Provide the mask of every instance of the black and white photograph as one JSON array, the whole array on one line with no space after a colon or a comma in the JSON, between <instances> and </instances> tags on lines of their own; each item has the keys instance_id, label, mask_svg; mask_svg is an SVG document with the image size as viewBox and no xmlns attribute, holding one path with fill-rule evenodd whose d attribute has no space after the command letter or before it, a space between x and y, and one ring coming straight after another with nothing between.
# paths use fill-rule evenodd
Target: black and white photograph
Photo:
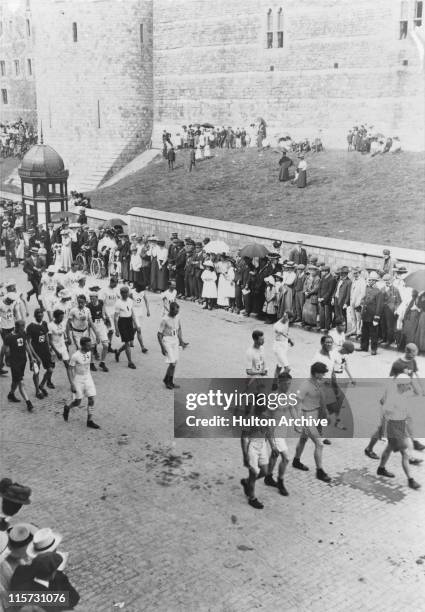
<instances>
[{"instance_id":1,"label":"black and white photograph","mask_svg":"<svg viewBox=\"0 0 425 612\"><path fill-rule=\"evenodd\" d=\"M425 26L421 0L0 0L0 612L276 612L408 612L425 610Z\"/></svg>"}]
</instances>

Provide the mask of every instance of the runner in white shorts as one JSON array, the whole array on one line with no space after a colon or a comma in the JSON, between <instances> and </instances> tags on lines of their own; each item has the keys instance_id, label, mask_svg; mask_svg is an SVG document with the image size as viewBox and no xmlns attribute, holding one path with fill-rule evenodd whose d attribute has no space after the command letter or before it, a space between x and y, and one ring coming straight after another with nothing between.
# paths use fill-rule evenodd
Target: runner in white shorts
<instances>
[{"instance_id":1,"label":"runner in white shorts","mask_svg":"<svg viewBox=\"0 0 425 612\"><path fill-rule=\"evenodd\" d=\"M168 389L178 388L173 379L177 362L179 357L179 345L184 349L189 344L183 341L181 323L178 316L179 310L179 306L176 302L170 303L170 310L168 315L162 318L157 335L162 353L168 366L163 382Z\"/></svg>"},{"instance_id":2,"label":"runner in white shorts","mask_svg":"<svg viewBox=\"0 0 425 612\"><path fill-rule=\"evenodd\" d=\"M80 349L74 352L70 360L67 372L70 383L72 395L72 402L68 405L65 404L63 411L63 419L68 423L70 409L79 406L83 397L88 397L87 414L87 427L94 429L101 428L93 420L94 404L96 393L96 389L92 378L90 369L92 345L90 337L82 337L80 341Z\"/></svg>"},{"instance_id":3,"label":"runner in white shorts","mask_svg":"<svg viewBox=\"0 0 425 612\"><path fill-rule=\"evenodd\" d=\"M103 301L106 315L106 324L108 328L108 352L115 352L112 348L113 330L115 307L117 302L121 297L119 289L117 276L111 274L110 278L109 285L102 290L99 295L99 299Z\"/></svg>"},{"instance_id":4,"label":"runner in white shorts","mask_svg":"<svg viewBox=\"0 0 425 612\"><path fill-rule=\"evenodd\" d=\"M78 351L80 344L81 337L89 336L91 329L96 336L97 342L98 340L97 333L94 327L90 311L86 305L86 297L83 295L79 295L77 299L77 306L72 308L69 313L69 317L67 323L67 334L70 345L71 343ZM91 370L96 371L95 365L91 363Z\"/></svg>"},{"instance_id":5,"label":"runner in white shorts","mask_svg":"<svg viewBox=\"0 0 425 612\"><path fill-rule=\"evenodd\" d=\"M53 320L53 312L55 303L57 299L57 291L59 283L56 273L55 265L50 265L42 277L40 285L40 295L43 306L47 313L50 322Z\"/></svg>"},{"instance_id":6,"label":"runner in white shorts","mask_svg":"<svg viewBox=\"0 0 425 612\"><path fill-rule=\"evenodd\" d=\"M102 346L102 350L100 358L99 367L102 371L107 372L109 371L105 363L106 356L108 352L108 341L107 328L105 322L107 317L106 316L105 309L103 301L99 299L98 294L99 287L94 287L90 289L90 301L88 305L93 323L93 325L96 335L96 342L100 342Z\"/></svg>"},{"instance_id":7,"label":"runner in white shorts","mask_svg":"<svg viewBox=\"0 0 425 612\"><path fill-rule=\"evenodd\" d=\"M287 425L278 425L270 429L267 438L271 448L271 454L268 466L268 472L263 482L268 486L277 487L281 495L288 496L289 494L284 484L284 477L289 461L289 454L286 440L287 432ZM292 377L288 372L283 372L279 374L278 392L284 394L288 394ZM274 417L278 424L283 415L290 419L291 417L289 406L281 406L276 410L269 414ZM274 468L279 458L280 460L278 468L278 481L274 480L273 475Z\"/></svg>"},{"instance_id":8,"label":"runner in white shorts","mask_svg":"<svg viewBox=\"0 0 425 612\"><path fill-rule=\"evenodd\" d=\"M281 372L285 372L289 373L290 369L288 357L288 345L293 346L295 345L289 337L289 318L287 313L284 313L280 320L275 323L273 327L274 334L273 351L276 358L276 366L273 383L272 390L276 390L278 386L278 378Z\"/></svg>"},{"instance_id":9,"label":"runner in white shorts","mask_svg":"<svg viewBox=\"0 0 425 612\"><path fill-rule=\"evenodd\" d=\"M53 321L48 322L48 334L49 342L53 352L60 361L63 361L65 368L68 368L69 362L69 355L66 343L66 324L64 320L64 312L59 309L53 310Z\"/></svg>"},{"instance_id":10,"label":"runner in white shorts","mask_svg":"<svg viewBox=\"0 0 425 612\"><path fill-rule=\"evenodd\" d=\"M137 336L141 349L142 353L147 353L148 349L144 345L141 331L142 327L143 319L143 313L146 308L146 316L150 318L150 313L148 301L144 290L141 284L135 283L134 288L130 296L133 301L133 310L137 327Z\"/></svg>"}]
</instances>

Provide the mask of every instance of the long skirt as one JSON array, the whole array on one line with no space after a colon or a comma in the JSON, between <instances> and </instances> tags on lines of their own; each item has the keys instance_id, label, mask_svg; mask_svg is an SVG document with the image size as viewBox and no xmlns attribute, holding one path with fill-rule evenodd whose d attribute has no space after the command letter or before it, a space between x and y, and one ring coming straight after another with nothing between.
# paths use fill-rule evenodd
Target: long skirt
<instances>
[{"instance_id":1,"label":"long skirt","mask_svg":"<svg viewBox=\"0 0 425 612\"><path fill-rule=\"evenodd\" d=\"M415 342L419 322L420 312L416 310L411 310L405 314L405 315L402 327L402 335L404 339L406 344L409 343Z\"/></svg>"},{"instance_id":2,"label":"long skirt","mask_svg":"<svg viewBox=\"0 0 425 612\"><path fill-rule=\"evenodd\" d=\"M157 260L154 256L151 260L150 279L150 288L152 291L156 291L158 287L158 264Z\"/></svg>"},{"instance_id":3,"label":"long skirt","mask_svg":"<svg viewBox=\"0 0 425 612\"><path fill-rule=\"evenodd\" d=\"M143 269L142 267L139 271L131 270L129 272L129 281L134 283L136 284L145 285L146 287L146 283L145 278L143 274Z\"/></svg>"},{"instance_id":4,"label":"long skirt","mask_svg":"<svg viewBox=\"0 0 425 612\"><path fill-rule=\"evenodd\" d=\"M280 169L279 176L279 181L284 182L288 181L290 180L289 167L285 166L287 165L282 165Z\"/></svg>"},{"instance_id":5,"label":"long skirt","mask_svg":"<svg viewBox=\"0 0 425 612\"><path fill-rule=\"evenodd\" d=\"M168 269L165 265L161 268L158 267L157 280L157 287L160 291L164 291L167 289L168 285L168 280L169 276L168 273Z\"/></svg>"},{"instance_id":6,"label":"long skirt","mask_svg":"<svg viewBox=\"0 0 425 612\"><path fill-rule=\"evenodd\" d=\"M130 278L129 263L127 259L122 259L121 262L121 275L123 280L126 281L130 280Z\"/></svg>"},{"instance_id":7,"label":"long skirt","mask_svg":"<svg viewBox=\"0 0 425 612\"><path fill-rule=\"evenodd\" d=\"M421 311L418 321L418 324L414 341L418 348L419 352L425 352L425 311Z\"/></svg>"},{"instance_id":8,"label":"long skirt","mask_svg":"<svg viewBox=\"0 0 425 612\"><path fill-rule=\"evenodd\" d=\"M317 316L318 312L317 305L311 303L311 298L306 298L303 308L302 313L302 320L306 325L315 326L317 322Z\"/></svg>"},{"instance_id":9,"label":"long skirt","mask_svg":"<svg viewBox=\"0 0 425 612\"><path fill-rule=\"evenodd\" d=\"M297 183L297 187L300 188L305 188L307 183L307 175L306 170L300 170L298 173Z\"/></svg>"}]
</instances>

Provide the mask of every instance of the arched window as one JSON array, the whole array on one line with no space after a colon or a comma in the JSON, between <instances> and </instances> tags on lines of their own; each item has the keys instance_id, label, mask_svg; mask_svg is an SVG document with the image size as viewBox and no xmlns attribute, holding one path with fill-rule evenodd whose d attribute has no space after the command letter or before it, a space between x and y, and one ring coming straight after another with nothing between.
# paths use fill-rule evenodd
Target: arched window
<instances>
[{"instance_id":1,"label":"arched window","mask_svg":"<svg viewBox=\"0 0 425 612\"><path fill-rule=\"evenodd\" d=\"M284 44L284 35L283 14L283 10L284 9L280 8L277 15L277 47L279 48L283 48Z\"/></svg>"},{"instance_id":2,"label":"arched window","mask_svg":"<svg viewBox=\"0 0 425 612\"><path fill-rule=\"evenodd\" d=\"M269 9L267 15L267 47L268 49L273 48L273 20L272 9Z\"/></svg>"}]
</instances>

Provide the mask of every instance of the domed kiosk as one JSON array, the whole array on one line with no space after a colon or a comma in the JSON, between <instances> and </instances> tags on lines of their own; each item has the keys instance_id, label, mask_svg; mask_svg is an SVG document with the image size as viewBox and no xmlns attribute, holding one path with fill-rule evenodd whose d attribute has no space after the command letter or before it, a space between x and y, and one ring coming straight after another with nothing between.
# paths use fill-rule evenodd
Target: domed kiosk
<instances>
[{"instance_id":1,"label":"domed kiosk","mask_svg":"<svg viewBox=\"0 0 425 612\"><path fill-rule=\"evenodd\" d=\"M22 199L27 225L45 225L52 221L52 215L57 217L62 212L68 210L67 180L70 173L65 169L63 160L57 152L49 146L44 144L41 137L41 144L34 145L25 155L18 169L22 188Z\"/></svg>"}]
</instances>

